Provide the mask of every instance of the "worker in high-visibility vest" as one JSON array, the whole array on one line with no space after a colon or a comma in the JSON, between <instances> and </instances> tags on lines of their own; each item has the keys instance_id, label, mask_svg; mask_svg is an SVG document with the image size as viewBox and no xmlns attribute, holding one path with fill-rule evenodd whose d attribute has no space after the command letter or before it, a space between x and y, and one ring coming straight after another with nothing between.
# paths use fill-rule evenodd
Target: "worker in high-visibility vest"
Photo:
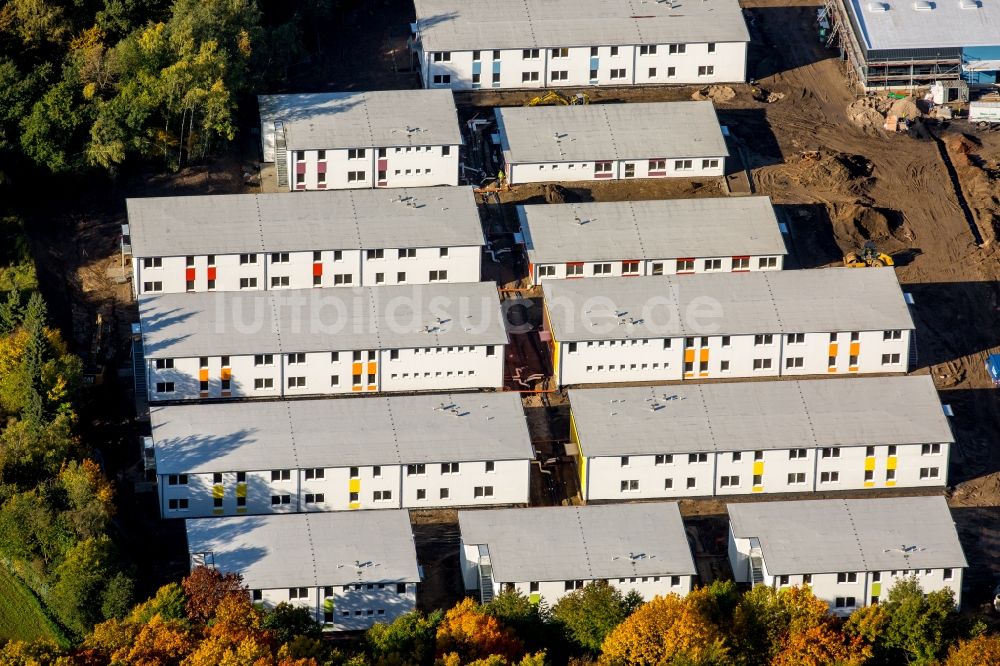
<instances>
[{"instance_id":1,"label":"worker in high-visibility vest","mask_svg":"<svg viewBox=\"0 0 1000 666\"><path fill-rule=\"evenodd\" d=\"M506 179L504 171L500 170L497 177L498 179L498 186L503 188L506 184Z\"/></svg>"}]
</instances>

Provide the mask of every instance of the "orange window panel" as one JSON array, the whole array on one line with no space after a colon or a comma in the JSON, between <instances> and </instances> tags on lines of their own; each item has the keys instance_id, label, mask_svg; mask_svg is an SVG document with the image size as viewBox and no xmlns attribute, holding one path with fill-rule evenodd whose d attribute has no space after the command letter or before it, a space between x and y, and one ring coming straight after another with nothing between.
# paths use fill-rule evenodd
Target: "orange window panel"
<instances>
[{"instance_id":1,"label":"orange window panel","mask_svg":"<svg viewBox=\"0 0 1000 666\"><path fill-rule=\"evenodd\" d=\"M709 359L709 348L702 348L700 351L700 362L707 362Z\"/></svg>"},{"instance_id":2,"label":"orange window panel","mask_svg":"<svg viewBox=\"0 0 1000 666\"><path fill-rule=\"evenodd\" d=\"M209 381L209 372L207 368L199 369L199 381Z\"/></svg>"},{"instance_id":3,"label":"orange window panel","mask_svg":"<svg viewBox=\"0 0 1000 666\"><path fill-rule=\"evenodd\" d=\"M367 367L367 373L370 375L374 375L376 374L377 364L376 362L368 362Z\"/></svg>"},{"instance_id":4,"label":"orange window panel","mask_svg":"<svg viewBox=\"0 0 1000 666\"><path fill-rule=\"evenodd\" d=\"M855 356L859 355L860 346L859 342L851 342L849 350L850 355Z\"/></svg>"},{"instance_id":5,"label":"orange window panel","mask_svg":"<svg viewBox=\"0 0 1000 666\"><path fill-rule=\"evenodd\" d=\"M231 369L229 368L222 368L221 371L221 379L224 380L230 380L231 378Z\"/></svg>"},{"instance_id":6,"label":"orange window panel","mask_svg":"<svg viewBox=\"0 0 1000 666\"><path fill-rule=\"evenodd\" d=\"M695 360L695 349L685 349L684 361L689 363Z\"/></svg>"},{"instance_id":7,"label":"orange window panel","mask_svg":"<svg viewBox=\"0 0 1000 666\"><path fill-rule=\"evenodd\" d=\"M354 362L352 368L352 374L358 375L362 374L362 362Z\"/></svg>"},{"instance_id":8,"label":"orange window panel","mask_svg":"<svg viewBox=\"0 0 1000 666\"><path fill-rule=\"evenodd\" d=\"M831 343L829 346L829 350L828 355L835 358L838 354L838 343Z\"/></svg>"}]
</instances>

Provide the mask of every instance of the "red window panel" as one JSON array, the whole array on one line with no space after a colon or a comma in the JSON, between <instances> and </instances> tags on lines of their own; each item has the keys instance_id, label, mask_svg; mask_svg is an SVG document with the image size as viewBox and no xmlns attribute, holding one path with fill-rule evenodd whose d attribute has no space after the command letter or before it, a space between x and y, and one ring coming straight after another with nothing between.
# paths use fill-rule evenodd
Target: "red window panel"
<instances>
[{"instance_id":1,"label":"red window panel","mask_svg":"<svg viewBox=\"0 0 1000 666\"><path fill-rule=\"evenodd\" d=\"M323 264L318 262L313 264L313 276L323 276Z\"/></svg>"},{"instance_id":2,"label":"red window panel","mask_svg":"<svg viewBox=\"0 0 1000 666\"><path fill-rule=\"evenodd\" d=\"M694 269L695 259L693 258L677 258L677 273L693 273Z\"/></svg>"},{"instance_id":3,"label":"red window panel","mask_svg":"<svg viewBox=\"0 0 1000 666\"><path fill-rule=\"evenodd\" d=\"M186 273L185 280L192 281L196 279L196 269L192 267L186 269Z\"/></svg>"},{"instance_id":4,"label":"red window panel","mask_svg":"<svg viewBox=\"0 0 1000 666\"><path fill-rule=\"evenodd\" d=\"M732 272L744 272L749 271L750 261L750 256L734 256L732 259Z\"/></svg>"},{"instance_id":5,"label":"red window panel","mask_svg":"<svg viewBox=\"0 0 1000 666\"><path fill-rule=\"evenodd\" d=\"M567 262L566 267L566 275L567 279L582 278L583 276L583 272L584 262Z\"/></svg>"},{"instance_id":6,"label":"red window panel","mask_svg":"<svg viewBox=\"0 0 1000 666\"><path fill-rule=\"evenodd\" d=\"M324 161L322 161L317 163L317 173L326 173L327 169L327 163ZM304 167L301 172L305 173L304 172Z\"/></svg>"},{"instance_id":7,"label":"red window panel","mask_svg":"<svg viewBox=\"0 0 1000 666\"><path fill-rule=\"evenodd\" d=\"M298 162L296 165L296 173L304 174L306 171L306 164L303 162Z\"/></svg>"},{"instance_id":8,"label":"red window panel","mask_svg":"<svg viewBox=\"0 0 1000 666\"><path fill-rule=\"evenodd\" d=\"M216 267L210 266L207 270L207 280L216 280Z\"/></svg>"}]
</instances>

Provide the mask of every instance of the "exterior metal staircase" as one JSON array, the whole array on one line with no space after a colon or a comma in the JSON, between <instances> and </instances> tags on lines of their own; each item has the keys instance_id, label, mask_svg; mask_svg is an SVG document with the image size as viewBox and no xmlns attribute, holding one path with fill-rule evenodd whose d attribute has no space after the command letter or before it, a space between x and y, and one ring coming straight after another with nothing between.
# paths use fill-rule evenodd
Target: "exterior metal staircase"
<instances>
[{"instance_id":1,"label":"exterior metal staircase","mask_svg":"<svg viewBox=\"0 0 1000 666\"><path fill-rule=\"evenodd\" d=\"M761 551L758 549L752 549L750 555L751 579L751 586L755 587L764 583L763 564Z\"/></svg>"},{"instance_id":2,"label":"exterior metal staircase","mask_svg":"<svg viewBox=\"0 0 1000 666\"><path fill-rule=\"evenodd\" d=\"M493 599L495 595L492 577L492 566L488 557L480 557L478 568L479 570L480 596L482 605L488 603Z\"/></svg>"},{"instance_id":3,"label":"exterior metal staircase","mask_svg":"<svg viewBox=\"0 0 1000 666\"><path fill-rule=\"evenodd\" d=\"M141 340L134 340L132 344L132 367L134 383L135 398L137 402L147 402L148 396L146 370L146 366L143 347Z\"/></svg>"},{"instance_id":4,"label":"exterior metal staircase","mask_svg":"<svg viewBox=\"0 0 1000 666\"><path fill-rule=\"evenodd\" d=\"M279 121L274 123L274 135L275 163L278 187L287 188L289 183L286 141L283 123Z\"/></svg>"}]
</instances>

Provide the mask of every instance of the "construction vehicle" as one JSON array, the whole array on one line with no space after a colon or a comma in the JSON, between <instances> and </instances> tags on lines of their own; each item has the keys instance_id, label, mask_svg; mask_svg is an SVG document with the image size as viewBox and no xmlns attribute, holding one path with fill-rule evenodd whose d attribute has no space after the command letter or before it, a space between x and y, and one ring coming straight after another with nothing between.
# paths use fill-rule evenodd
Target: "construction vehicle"
<instances>
[{"instance_id":1,"label":"construction vehicle","mask_svg":"<svg viewBox=\"0 0 1000 666\"><path fill-rule=\"evenodd\" d=\"M571 97L563 94L555 90L551 90L543 95L537 96L528 101L526 106L550 105L584 105L589 104L590 98L588 94L584 93L578 93Z\"/></svg>"},{"instance_id":2,"label":"construction vehicle","mask_svg":"<svg viewBox=\"0 0 1000 666\"><path fill-rule=\"evenodd\" d=\"M879 252L873 241L868 241L864 243L863 248L857 252L851 252L844 256L843 260L846 267L856 268L873 267L894 266L894 262L891 256L885 253Z\"/></svg>"}]
</instances>

